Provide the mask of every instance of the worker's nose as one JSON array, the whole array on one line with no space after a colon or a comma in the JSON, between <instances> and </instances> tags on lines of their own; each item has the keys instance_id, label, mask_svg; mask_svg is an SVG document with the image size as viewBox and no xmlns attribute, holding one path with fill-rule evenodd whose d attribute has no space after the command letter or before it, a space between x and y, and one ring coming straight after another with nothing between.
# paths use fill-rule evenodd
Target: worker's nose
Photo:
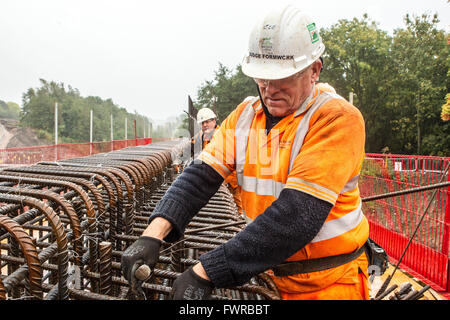
<instances>
[{"instance_id":1,"label":"worker's nose","mask_svg":"<svg viewBox=\"0 0 450 320\"><path fill-rule=\"evenodd\" d=\"M277 85L272 82L274 81L268 81L268 83L266 87L265 88L266 94L267 92L270 96L271 95L279 91L279 89Z\"/></svg>"}]
</instances>

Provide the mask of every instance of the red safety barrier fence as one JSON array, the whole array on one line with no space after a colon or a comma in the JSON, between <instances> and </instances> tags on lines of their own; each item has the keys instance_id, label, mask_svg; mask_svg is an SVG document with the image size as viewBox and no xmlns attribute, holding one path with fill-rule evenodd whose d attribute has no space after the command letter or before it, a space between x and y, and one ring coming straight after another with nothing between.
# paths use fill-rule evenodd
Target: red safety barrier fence
<instances>
[{"instance_id":1,"label":"red safety barrier fence","mask_svg":"<svg viewBox=\"0 0 450 320\"><path fill-rule=\"evenodd\" d=\"M422 191L417 193L405 194L378 200L363 203L363 212L369 220L370 228L370 237L385 249L393 263L397 263L416 228L429 202L432 201L423 221L401 262L400 267L438 291L449 294L449 264L450 206L450 187L445 187L437 190L433 199L432 196L435 190ZM450 157L439 157L367 154L364 162L359 184L362 197L388 193L449 181L449 174L444 172L450 161Z\"/></svg>"},{"instance_id":2,"label":"red safety barrier fence","mask_svg":"<svg viewBox=\"0 0 450 320\"><path fill-rule=\"evenodd\" d=\"M118 150L127 147L145 145L152 142L152 138L140 138L138 139L118 140L103 142L63 144L26 147L21 147L4 149L0 149L0 165L28 165L36 163L40 161L54 161L78 157L88 156L93 154L109 152L114 150Z\"/></svg>"}]
</instances>

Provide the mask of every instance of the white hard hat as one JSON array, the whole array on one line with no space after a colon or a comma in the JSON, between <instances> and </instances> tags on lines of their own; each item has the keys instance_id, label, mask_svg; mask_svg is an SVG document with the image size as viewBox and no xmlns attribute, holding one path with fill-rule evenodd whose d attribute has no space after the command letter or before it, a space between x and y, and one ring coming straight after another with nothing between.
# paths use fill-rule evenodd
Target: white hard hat
<instances>
[{"instance_id":1,"label":"white hard hat","mask_svg":"<svg viewBox=\"0 0 450 320\"><path fill-rule=\"evenodd\" d=\"M215 119L216 117L215 113L210 109L208 108L203 108L199 110L197 116L197 120L198 124L200 124L204 121L211 119Z\"/></svg>"},{"instance_id":2,"label":"white hard hat","mask_svg":"<svg viewBox=\"0 0 450 320\"><path fill-rule=\"evenodd\" d=\"M320 58L324 51L325 47L319 34L318 28L310 16L290 5L268 14L263 20L257 23L250 34L248 52L244 58L242 64L242 69L243 73L250 77L255 78L272 80L286 78L304 69Z\"/></svg>"}]
</instances>

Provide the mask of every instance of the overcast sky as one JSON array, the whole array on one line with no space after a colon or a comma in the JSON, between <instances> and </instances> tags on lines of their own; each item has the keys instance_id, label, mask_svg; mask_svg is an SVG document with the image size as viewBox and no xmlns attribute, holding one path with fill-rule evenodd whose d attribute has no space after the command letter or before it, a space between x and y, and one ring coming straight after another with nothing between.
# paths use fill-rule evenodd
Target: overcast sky
<instances>
[{"instance_id":1,"label":"overcast sky","mask_svg":"<svg viewBox=\"0 0 450 320\"><path fill-rule=\"evenodd\" d=\"M403 18L405 14L438 13L440 21L439 27L449 32L450 6L446 0L379 0L375 1L357 0L288 1L248 0L194 0L188 1L110 0L0 0L0 100L21 103L22 94L30 87L39 87L39 77L49 81L61 82L78 89L82 96L94 95L106 99L111 98L115 103L131 112L136 111L157 121L172 116L177 116L187 109L187 95L195 99L197 91L204 81L212 79L219 62L232 69L239 64L246 50L249 33L256 19L272 7L284 4L293 3L313 15L319 27L329 27L341 19L361 18L364 13L379 23L380 28L391 33L395 28L404 27Z\"/></svg>"}]
</instances>

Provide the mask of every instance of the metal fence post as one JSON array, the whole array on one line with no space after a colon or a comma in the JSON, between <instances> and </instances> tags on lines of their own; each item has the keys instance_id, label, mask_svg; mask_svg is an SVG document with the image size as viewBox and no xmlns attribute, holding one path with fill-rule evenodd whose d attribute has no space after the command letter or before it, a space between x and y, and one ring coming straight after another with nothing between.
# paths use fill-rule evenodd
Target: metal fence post
<instances>
[{"instance_id":1,"label":"metal fence post","mask_svg":"<svg viewBox=\"0 0 450 320\"><path fill-rule=\"evenodd\" d=\"M55 144L54 142L55 148L55 161L59 160L58 159L58 104L59 103L55 102L54 121L54 132Z\"/></svg>"},{"instance_id":2,"label":"metal fence post","mask_svg":"<svg viewBox=\"0 0 450 320\"><path fill-rule=\"evenodd\" d=\"M90 153L88 154L92 155L93 149L93 111L91 108L90 113Z\"/></svg>"},{"instance_id":3,"label":"metal fence post","mask_svg":"<svg viewBox=\"0 0 450 320\"><path fill-rule=\"evenodd\" d=\"M113 132L113 115L112 112L110 117L111 119L110 137L111 141L111 151L114 151L114 142L113 137L114 139Z\"/></svg>"},{"instance_id":4,"label":"metal fence post","mask_svg":"<svg viewBox=\"0 0 450 320\"><path fill-rule=\"evenodd\" d=\"M134 123L135 138L135 146L137 146L137 122L135 118Z\"/></svg>"},{"instance_id":5,"label":"metal fence post","mask_svg":"<svg viewBox=\"0 0 450 320\"><path fill-rule=\"evenodd\" d=\"M447 292L450 292L450 256L449 247L450 225L450 187L447 187L446 206L444 220L444 227L443 238L442 253L448 258L447 261L447 282L446 286ZM450 181L450 173L448 173L447 178L448 181Z\"/></svg>"}]
</instances>

